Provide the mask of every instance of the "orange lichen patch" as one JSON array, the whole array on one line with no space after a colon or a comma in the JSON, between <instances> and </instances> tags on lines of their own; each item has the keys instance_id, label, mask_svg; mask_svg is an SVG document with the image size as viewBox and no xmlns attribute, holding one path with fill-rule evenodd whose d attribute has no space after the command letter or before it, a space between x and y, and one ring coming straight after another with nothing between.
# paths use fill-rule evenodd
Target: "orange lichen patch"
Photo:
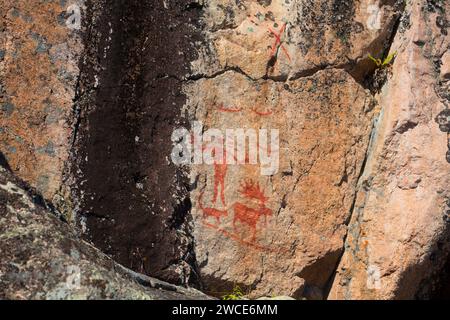
<instances>
[{"instance_id":1,"label":"orange lichen patch","mask_svg":"<svg viewBox=\"0 0 450 320\"><path fill-rule=\"evenodd\" d=\"M6 13L5 32L2 36L3 58L0 69L4 93L0 99L1 107L0 127L1 131L0 149L4 154L13 170L50 198L55 194L59 188L64 160L67 160L68 142L70 131L67 122L71 110L76 78L78 74L77 57L83 48L77 40L78 35L66 27L63 20L65 8L61 6L60 1L32 2L21 0L19 1L7 1L2 5Z\"/></svg>"}]
</instances>

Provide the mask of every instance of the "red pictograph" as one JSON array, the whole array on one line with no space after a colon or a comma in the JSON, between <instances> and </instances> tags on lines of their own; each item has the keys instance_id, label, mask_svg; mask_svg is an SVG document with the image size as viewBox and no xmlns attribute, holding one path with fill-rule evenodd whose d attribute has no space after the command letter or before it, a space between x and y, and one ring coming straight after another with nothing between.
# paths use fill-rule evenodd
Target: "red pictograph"
<instances>
[{"instance_id":1,"label":"red pictograph","mask_svg":"<svg viewBox=\"0 0 450 320\"><path fill-rule=\"evenodd\" d=\"M223 157L221 163L214 160L214 184L213 203L215 204L217 203L217 199L219 195L219 188L220 190L220 199L223 205L226 206L225 193L225 179L227 174L228 166L226 162L227 152L226 154L226 149L223 148L223 140L220 140L220 146L218 149L217 147L212 150L212 156L215 157L217 149L221 153ZM203 152L206 148L204 145Z\"/></svg>"},{"instance_id":2,"label":"red pictograph","mask_svg":"<svg viewBox=\"0 0 450 320\"><path fill-rule=\"evenodd\" d=\"M230 107L226 107L223 105L220 106L216 109L221 112L232 113L238 113L242 111L242 108Z\"/></svg>"},{"instance_id":3,"label":"red pictograph","mask_svg":"<svg viewBox=\"0 0 450 320\"><path fill-rule=\"evenodd\" d=\"M211 150L214 160L213 164L214 168L213 194L211 207L204 207L203 200L204 191L201 192L198 199L198 205L203 214L203 225L216 230L224 235L241 243L259 250L272 250L271 248L263 246L256 242L257 228L262 217L264 220L264 227L267 227L267 217L273 215L273 211L266 206L269 199L261 188L259 184L250 179L243 180L238 191L242 200L227 206L225 195L225 185L228 168L227 159L227 151L222 139L216 147ZM244 109L230 106L222 105L216 108L219 112L230 113L239 113L245 111ZM270 116L274 113L271 111L260 111L255 107L248 110L260 116ZM281 36L287 26L284 25L279 34L275 34L277 38L276 46L282 47L285 50L281 43ZM250 159L249 150L245 150L245 163L250 163ZM217 205L217 199L220 197L223 207L216 209ZM217 161L216 152L222 153L221 161ZM227 218L231 209L234 214L232 220ZM207 220L212 217L216 220L216 225ZM250 228L250 240L245 236L248 231ZM268 145L267 153L271 154L271 149ZM232 221L232 229L226 226ZM238 162L236 155L233 155L235 161ZM202 150L205 151L207 147L203 146ZM260 149L258 140L257 147ZM286 50L289 60L290 58Z\"/></svg>"},{"instance_id":4,"label":"red pictograph","mask_svg":"<svg viewBox=\"0 0 450 320\"><path fill-rule=\"evenodd\" d=\"M222 104L221 106L216 109L220 112L227 113L239 113L245 110L241 109L243 108L228 107L224 107ZM258 115L263 117L272 115L274 113L271 111L260 111L255 107L253 107L249 110L252 112Z\"/></svg>"},{"instance_id":5,"label":"red pictograph","mask_svg":"<svg viewBox=\"0 0 450 320\"><path fill-rule=\"evenodd\" d=\"M283 46L281 38L286 29L286 24L287 26L286 22L279 31L278 33L274 31L270 28L268 28L269 32L273 34L275 37L275 42L273 46L272 45L271 58L275 57L279 49L281 48L286 55L289 61L291 61L291 58L286 48Z\"/></svg>"},{"instance_id":6,"label":"red pictograph","mask_svg":"<svg viewBox=\"0 0 450 320\"><path fill-rule=\"evenodd\" d=\"M213 202L216 203L219 192L219 187L220 189L220 198L223 205L226 205L225 196L225 180L228 168L228 166L224 160L222 164L214 163L214 193ZM224 153L224 159L226 159L226 150Z\"/></svg>"},{"instance_id":7,"label":"red pictograph","mask_svg":"<svg viewBox=\"0 0 450 320\"><path fill-rule=\"evenodd\" d=\"M203 213L203 219L207 219L208 217L212 217L216 219L218 225L220 222L220 218L228 216L228 211L226 210L221 210L213 208L205 208L203 205L203 198L204 192L201 192L199 196L198 203L199 201L199 206Z\"/></svg>"},{"instance_id":8,"label":"red pictograph","mask_svg":"<svg viewBox=\"0 0 450 320\"><path fill-rule=\"evenodd\" d=\"M269 116L273 114L273 112L271 111L259 111L255 108L250 109L256 114L260 116Z\"/></svg>"},{"instance_id":9,"label":"red pictograph","mask_svg":"<svg viewBox=\"0 0 450 320\"><path fill-rule=\"evenodd\" d=\"M252 241L254 242L256 238L257 225L261 217L264 217L264 223L267 224L267 216L271 216L273 214L272 210L266 207L266 203L269 199L265 196L258 183L256 183L251 180L245 180L241 185L241 190L238 190L244 198L257 201L257 205L256 208L250 207L245 204L238 202L233 205L234 213L233 223L233 227L236 231L236 223L238 221L247 225L251 228L252 232Z\"/></svg>"}]
</instances>

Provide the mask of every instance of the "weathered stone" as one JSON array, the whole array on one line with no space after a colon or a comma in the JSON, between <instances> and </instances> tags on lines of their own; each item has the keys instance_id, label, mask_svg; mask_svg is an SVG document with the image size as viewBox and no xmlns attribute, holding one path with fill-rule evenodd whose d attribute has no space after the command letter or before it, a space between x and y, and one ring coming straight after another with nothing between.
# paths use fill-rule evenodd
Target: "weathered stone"
<instances>
[{"instance_id":1,"label":"weathered stone","mask_svg":"<svg viewBox=\"0 0 450 320\"><path fill-rule=\"evenodd\" d=\"M304 75L329 66L344 66L356 75L361 76L358 64L367 64L367 54L371 53L377 55L381 54L394 26L400 6L394 6L395 1L388 1L383 5L365 1L340 0L336 1L323 0L319 1L273 1L269 4L250 1L211 0L207 2L205 10L206 35L214 45L208 51L209 57L200 56L208 64L197 63L198 72L205 73L226 68L238 68L254 79L265 77L280 79Z\"/></svg>"},{"instance_id":2,"label":"weathered stone","mask_svg":"<svg viewBox=\"0 0 450 320\"><path fill-rule=\"evenodd\" d=\"M14 171L42 193L46 198L51 199L61 190L62 186L64 164L68 157L72 132L71 123L72 106L79 72L78 64L83 47L78 30L69 28L64 24L59 24L56 17L61 16L66 21L70 15L66 11L70 5L77 5L80 9L84 9L84 0L74 0L67 4L63 1L55 0L32 2L22 0L18 1L6 0L0 4L2 15L0 34L0 105L0 125L3 129L0 139L0 146ZM39 182L43 175L48 181L44 184Z\"/></svg>"},{"instance_id":3,"label":"weathered stone","mask_svg":"<svg viewBox=\"0 0 450 320\"><path fill-rule=\"evenodd\" d=\"M194 284L219 297L239 285L249 298L278 295L312 299L380 299L427 298L450 291L443 286L448 272L450 207L448 185L450 150L448 1L297 0L281 1L228 0L128 1L41 1L32 5L22 0L5 0L1 4L4 17L0 34L0 148L12 170L52 201L89 241L126 267L176 283ZM173 132L181 126L192 131L196 120L206 129L279 129L280 162L276 170L265 176L260 164L244 165L201 164L177 167L171 160ZM58 291L67 274L65 262L105 260L80 249L73 256L62 246L64 260L58 259L61 237L48 241L46 230L61 227L41 220L39 214L20 228L20 209L7 207L3 196L0 206L15 223L0 234L0 240L16 241L10 232L37 235L40 244L50 243L54 252L39 252L26 241L19 251L40 257L35 270L7 247L7 258L0 263L10 275L5 297L75 297L70 293ZM124 288L126 280L110 273L111 260L104 269L90 269L83 262L89 287L77 296L113 298L139 296L143 291L100 290L90 285L91 274L99 274ZM19 288L20 276L10 261L37 274L26 291ZM87 246L65 225L71 246ZM54 279L42 286L42 265L49 269ZM141 283L155 283L142 274L125 273ZM397 53L396 58L382 66L385 57ZM49 261L55 252L55 268L41 260ZM81 10L81 25L77 27L77 7ZM379 60L376 64L368 58L368 54Z\"/></svg>"},{"instance_id":4,"label":"weathered stone","mask_svg":"<svg viewBox=\"0 0 450 320\"><path fill-rule=\"evenodd\" d=\"M446 51L442 57L441 60L441 77L444 78L450 78L450 52L448 51Z\"/></svg>"},{"instance_id":5,"label":"weathered stone","mask_svg":"<svg viewBox=\"0 0 450 320\"><path fill-rule=\"evenodd\" d=\"M143 299L147 300L162 299L210 299L196 290L176 287L145 276L136 274L119 265L77 235L70 226L50 211L43 199L27 185L13 176L7 169L0 166L0 299ZM136 281L147 286L139 285Z\"/></svg>"},{"instance_id":6,"label":"weathered stone","mask_svg":"<svg viewBox=\"0 0 450 320\"><path fill-rule=\"evenodd\" d=\"M234 282L254 296L279 294L300 297L305 286L313 286L323 290L334 270L342 249L345 232L345 222L349 216L357 182L368 144L372 122L372 102L369 94L343 70L324 70L312 76L285 83L268 80L254 81L232 70L212 79L199 80L186 86L186 92L190 98L187 111L189 118L201 120L206 128L229 129L256 129L279 130L279 144L280 159L279 170L268 176L261 175L261 165L211 165L195 166L191 173L191 182L197 181L197 188L192 193L196 255L202 281L207 291L227 291ZM243 209L265 210L266 214L258 213L254 221L245 220ZM249 197L243 188L253 188L253 197ZM224 216L217 219L214 210L223 210ZM258 188L265 196L257 197ZM220 182L220 170L225 174ZM228 112L238 108L240 112Z\"/></svg>"},{"instance_id":7,"label":"weathered stone","mask_svg":"<svg viewBox=\"0 0 450 320\"><path fill-rule=\"evenodd\" d=\"M190 73L190 62L196 58L196 42L201 40L199 33L199 10L187 9L192 1L112 1L100 0L92 2L86 13L86 19L89 23L84 24L87 57L79 81L79 94L75 102L78 124L70 161L70 169L67 175L75 208L73 218L86 238L92 241L101 249L119 262L142 273L147 273L177 284L198 283L192 239L189 228L191 202L188 195L189 182L188 175L169 161L172 147L171 134L178 125L184 125L180 112L187 99L181 91L182 84L181 79Z\"/></svg>"},{"instance_id":8,"label":"weathered stone","mask_svg":"<svg viewBox=\"0 0 450 320\"><path fill-rule=\"evenodd\" d=\"M448 140L444 124L434 117L447 108L449 101L437 94L439 72L433 64L433 57L441 57L450 45L448 36L440 31L435 22L438 16L448 16L450 6L449 2L436 2L437 7L430 6L431 1L417 1L413 3L408 2L407 13L410 17L410 29L396 36L391 51L397 50L398 55L392 68L392 76L377 96L382 112L376 125L372 144L365 169L359 183L358 195L352 215L346 242L346 250L338 269L329 299L397 299L430 298L439 286L435 276L444 273L444 265L449 253L449 231L445 213L448 209L450 194L448 187L450 165L445 156L448 149Z\"/></svg>"}]
</instances>

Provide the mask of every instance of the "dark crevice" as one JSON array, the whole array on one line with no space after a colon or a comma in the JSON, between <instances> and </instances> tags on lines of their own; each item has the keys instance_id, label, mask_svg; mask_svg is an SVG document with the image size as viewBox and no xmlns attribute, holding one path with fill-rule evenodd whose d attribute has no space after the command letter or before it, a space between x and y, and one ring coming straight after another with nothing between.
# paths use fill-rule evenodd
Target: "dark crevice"
<instances>
[{"instance_id":1,"label":"dark crevice","mask_svg":"<svg viewBox=\"0 0 450 320\"><path fill-rule=\"evenodd\" d=\"M337 261L334 271L328 280L324 296L328 299L333 284L343 257L346 251L348 231L353 215L355 214L357 197L359 192L367 192L370 188L370 181L362 181L365 171L367 162L370 155L370 152L373 141L376 128L374 120L370 135L369 144L366 151L366 154L361 167L357 182L357 188L350 208L348 217L345 223L347 230L343 241L344 245L339 258ZM406 8L406 4L402 2L398 15L393 24L392 30L388 41L383 51L383 59L386 58L390 51L393 43L398 32L402 17ZM377 90L373 90L374 73L367 76L364 82L371 90L372 94L376 94ZM380 88L384 85L387 80L387 76L386 76Z\"/></svg>"},{"instance_id":2,"label":"dark crevice","mask_svg":"<svg viewBox=\"0 0 450 320\"><path fill-rule=\"evenodd\" d=\"M189 76L185 78L179 78L169 75L164 76L170 78L175 78L176 80L181 82L186 81L197 81L203 79L213 79L222 75L228 72L235 72L245 76L248 80L252 81L269 80L274 82L285 83L289 81L295 81L299 79L313 76L317 73L324 70L329 69L341 69L348 72L348 71L354 63L350 63L342 65L326 65L316 66L312 68L303 70L294 74L295 75L290 76L287 74L281 74L276 76L272 75L270 76L266 74L263 77L257 78L252 77L237 66L228 66L225 68L212 74L197 74ZM359 83L361 79L354 79ZM354 76L350 73L349 73L352 77Z\"/></svg>"},{"instance_id":3,"label":"dark crevice","mask_svg":"<svg viewBox=\"0 0 450 320\"><path fill-rule=\"evenodd\" d=\"M448 200L443 216L445 223L446 221L447 229L443 234L441 243L439 242L434 253L435 260L440 260L442 267L438 268L434 276L430 279L426 279L423 284L424 285L427 293L425 297L434 300L450 300L450 250L449 246L450 242L450 200ZM421 298L420 294L416 294L416 298ZM438 261L434 261L436 265ZM430 285L426 286L428 284L432 284Z\"/></svg>"},{"instance_id":4,"label":"dark crevice","mask_svg":"<svg viewBox=\"0 0 450 320\"><path fill-rule=\"evenodd\" d=\"M188 196L175 205L177 206L173 207L173 212L172 216L169 221L169 228L172 229L179 229L187 222L187 218L191 212L192 206L191 200Z\"/></svg>"},{"instance_id":5,"label":"dark crevice","mask_svg":"<svg viewBox=\"0 0 450 320\"><path fill-rule=\"evenodd\" d=\"M2 152L0 150L0 166L4 168L9 171L12 171L10 166L6 158Z\"/></svg>"},{"instance_id":6,"label":"dark crevice","mask_svg":"<svg viewBox=\"0 0 450 320\"><path fill-rule=\"evenodd\" d=\"M335 67L328 65L319 65L321 66L316 66L312 68L300 71L301 72L296 73L288 79L291 81L294 81L298 79L306 77L310 77L314 75L318 72L324 70L328 68L335 68Z\"/></svg>"},{"instance_id":7,"label":"dark crevice","mask_svg":"<svg viewBox=\"0 0 450 320\"><path fill-rule=\"evenodd\" d=\"M343 257L346 251L347 240L348 234L348 229L350 225L352 218L355 213L355 209L358 193L362 191L367 192L370 188L370 182L361 180L364 176L364 175L372 144L376 127L374 121L370 134L370 138L369 142L363 162L361 166L357 181L357 187L354 194L352 203L349 210L349 214L344 224L346 226L347 230L343 240L343 244L344 244L338 259L337 259L334 271L330 276L325 287L324 292L324 296L327 300L333 284Z\"/></svg>"},{"instance_id":8,"label":"dark crevice","mask_svg":"<svg viewBox=\"0 0 450 320\"><path fill-rule=\"evenodd\" d=\"M210 75L202 74L197 74L189 76L184 80L191 81L197 81L201 79L213 79L222 75L230 71L232 71L240 74L252 81L257 81L258 79L253 78L247 74L240 68L236 66L227 66L227 67Z\"/></svg>"},{"instance_id":9,"label":"dark crevice","mask_svg":"<svg viewBox=\"0 0 450 320\"><path fill-rule=\"evenodd\" d=\"M371 91L372 95L379 93L388 80L389 72L389 66L378 68L376 68L372 61L365 61L372 64L372 70L367 73L362 80L363 86ZM392 30L389 38L384 47L380 57L383 62L388 56L396 36L398 33L402 18L405 12L405 7L403 4L403 7L395 19L392 26ZM390 63L392 64L394 60Z\"/></svg>"},{"instance_id":10,"label":"dark crevice","mask_svg":"<svg viewBox=\"0 0 450 320\"><path fill-rule=\"evenodd\" d=\"M447 198L447 202L442 205L442 216L444 223L443 228L436 234L436 238L432 241L427 254L415 264L412 265L402 272L395 294L396 299L436 300L450 299L450 199ZM428 275L422 279L418 279L418 275Z\"/></svg>"},{"instance_id":11,"label":"dark crevice","mask_svg":"<svg viewBox=\"0 0 450 320\"><path fill-rule=\"evenodd\" d=\"M305 289L302 296L309 300L322 300L328 295L329 287L329 280L325 275L332 274L335 269L335 261L340 258L341 252L339 250L329 252L309 265L303 268L303 270L296 275L305 280Z\"/></svg>"}]
</instances>

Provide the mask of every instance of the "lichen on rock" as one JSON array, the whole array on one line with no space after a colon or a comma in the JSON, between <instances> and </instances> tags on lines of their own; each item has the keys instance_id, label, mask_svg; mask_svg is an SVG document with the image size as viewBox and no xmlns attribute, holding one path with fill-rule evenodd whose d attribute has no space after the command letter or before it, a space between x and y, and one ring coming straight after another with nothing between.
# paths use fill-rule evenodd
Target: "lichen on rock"
<instances>
[{"instance_id":1,"label":"lichen on rock","mask_svg":"<svg viewBox=\"0 0 450 320\"><path fill-rule=\"evenodd\" d=\"M0 56L0 164L6 168L0 171L0 297L16 299L160 299L205 297L194 290L174 286L195 287L219 298L239 286L248 298L278 296L299 299L421 299L448 296L449 234L450 96L449 1L360 0L282 0L202 0L162 1L51 0L34 2L5 0L1 3ZM227 130L232 133L242 132L257 149L244 154L240 163L225 149L232 163L203 162L204 134L216 131L223 149ZM187 133L184 142L202 151L199 163L191 153L174 152L180 130ZM193 157L178 166L172 155ZM275 166L271 172L262 159Z\"/></svg>"}]
</instances>

